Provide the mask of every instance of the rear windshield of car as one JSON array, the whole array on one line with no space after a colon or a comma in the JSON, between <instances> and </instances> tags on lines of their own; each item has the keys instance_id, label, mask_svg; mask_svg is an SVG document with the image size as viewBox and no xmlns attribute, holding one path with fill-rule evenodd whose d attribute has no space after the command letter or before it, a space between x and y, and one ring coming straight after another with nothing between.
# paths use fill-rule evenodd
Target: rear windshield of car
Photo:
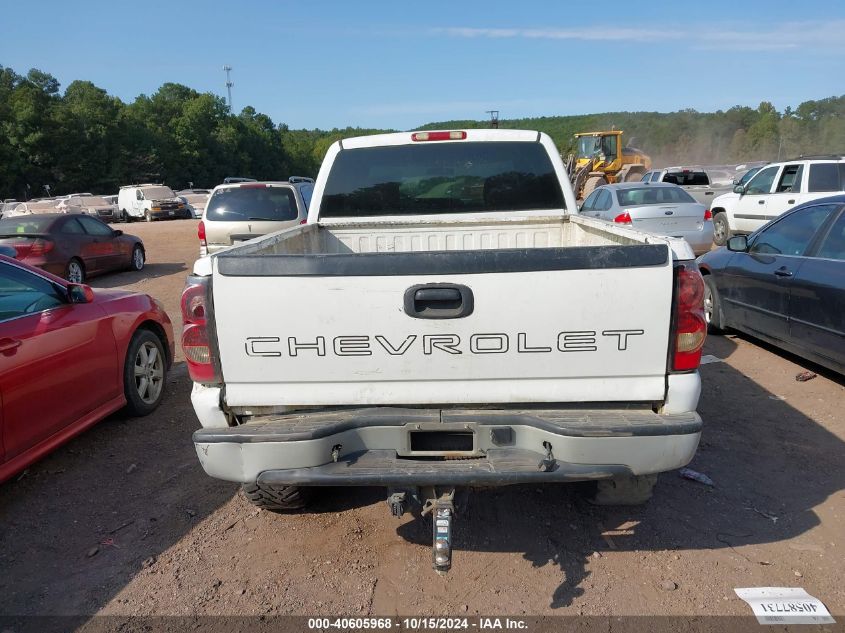
<instances>
[{"instance_id":1,"label":"rear windshield of car","mask_svg":"<svg viewBox=\"0 0 845 633\"><path fill-rule=\"evenodd\" d=\"M161 186L163 187L143 187L141 190L146 200L161 200L173 198L175 197L174 192L168 187Z\"/></svg>"},{"instance_id":2,"label":"rear windshield of car","mask_svg":"<svg viewBox=\"0 0 845 633\"><path fill-rule=\"evenodd\" d=\"M328 177L321 202L320 215L324 217L347 217L508 211L521 210L560 210L564 208L563 195L549 156L542 144L530 142L453 142L342 150L337 156Z\"/></svg>"},{"instance_id":3,"label":"rear windshield of car","mask_svg":"<svg viewBox=\"0 0 845 633\"><path fill-rule=\"evenodd\" d=\"M641 187L621 189L616 191L618 201L620 207L625 207L647 205L651 204L684 203L696 203L695 199L683 190L677 187L664 187Z\"/></svg>"},{"instance_id":4,"label":"rear windshield of car","mask_svg":"<svg viewBox=\"0 0 845 633\"><path fill-rule=\"evenodd\" d=\"M40 233L45 233L50 225L56 221L56 217L38 218L33 218L25 216L13 217L0 219L0 235L7 236L17 234Z\"/></svg>"},{"instance_id":5,"label":"rear windshield of car","mask_svg":"<svg viewBox=\"0 0 845 633\"><path fill-rule=\"evenodd\" d=\"M109 202L105 198L94 196L89 197L85 197L71 198L69 202L81 204L83 206L108 206Z\"/></svg>"},{"instance_id":6,"label":"rear windshield of car","mask_svg":"<svg viewBox=\"0 0 845 633\"><path fill-rule=\"evenodd\" d=\"M710 184L709 178L706 172L700 171L684 170L686 171L670 171L664 176L663 181L671 184L675 184L683 186L706 186Z\"/></svg>"},{"instance_id":7,"label":"rear windshield of car","mask_svg":"<svg viewBox=\"0 0 845 633\"><path fill-rule=\"evenodd\" d=\"M206 220L217 221L262 221L287 221L296 219L298 214L294 192L290 187L257 187L247 186L221 189L212 195L206 207Z\"/></svg>"},{"instance_id":8,"label":"rear windshield of car","mask_svg":"<svg viewBox=\"0 0 845 633\"><path fill-rule=\"evenodd\" d=\"M810 165L808 188L808 192L832 192L845 191L845 163L832 163L816 163Z\"/></svg>"}]
</instances>

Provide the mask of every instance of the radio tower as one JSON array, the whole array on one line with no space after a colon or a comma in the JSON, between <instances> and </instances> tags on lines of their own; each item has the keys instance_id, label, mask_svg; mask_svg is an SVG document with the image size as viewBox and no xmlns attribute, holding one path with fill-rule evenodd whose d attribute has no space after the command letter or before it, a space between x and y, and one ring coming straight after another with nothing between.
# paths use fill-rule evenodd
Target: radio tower
<instances>
[{"instance_id":1,"label":"radio tower","mask_svg":"<svg viewBox=\"0 0 845 633\"><path fill-rule=\"evenodd\" d=\"M226 84L228 95L228 105L231 114L232 110L232 95L231 90L233 83L230 79L230 74L232 67L228 65L224 65L223 68L226 74Z\"/></svg>"},{"instance_id":2,"label":"radio tower","mask_svg":"<svg viewBox=\"0 0 845 633\"><path fill-rule=\"evenodd\" d=\"M490 124L491 128L497 129L499 126L499 111L497 110L484 111L490 115Z\"/></svg>"}]
</instances>

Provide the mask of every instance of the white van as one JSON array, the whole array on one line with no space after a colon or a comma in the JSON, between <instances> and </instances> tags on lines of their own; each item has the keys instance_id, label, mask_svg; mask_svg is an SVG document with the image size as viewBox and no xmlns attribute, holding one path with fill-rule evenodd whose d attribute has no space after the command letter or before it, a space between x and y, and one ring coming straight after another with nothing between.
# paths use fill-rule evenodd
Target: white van
<instances>
[{"instance_id":1,"label":"white van","mask_svg":"<svg viewBox=\"0 0 845 633\"><path fill-rule=\"evenodd\" d=\"M120 187L118 198L118 209L121 219L127 222L143 218L149 222L158 219L191 218L191 210L176 195L169 187L159 184L140 184Z\"/></svg>"}]
</instances>

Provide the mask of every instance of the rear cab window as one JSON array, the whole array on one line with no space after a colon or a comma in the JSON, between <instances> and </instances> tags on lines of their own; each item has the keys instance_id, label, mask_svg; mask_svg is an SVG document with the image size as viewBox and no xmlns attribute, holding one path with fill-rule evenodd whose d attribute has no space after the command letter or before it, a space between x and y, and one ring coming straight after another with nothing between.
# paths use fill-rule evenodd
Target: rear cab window
<instances>
[{"instance_id":1,"label":"rear cab window","mask_svg":"<svg viewBox=\"0 0 845 633\"><path fill-rule=\"evenodd\" d=\"M347 149L337 155L326 182L320 209L320 217L357 217L395 215L501 212L528 210L546 210L560 212L564 207L563 193L547 151L542 144L534 142L455 142Z\"/></svg>"},{"instance_id":2,"label":"rear cab window","mask_svg":"<svg viewBox=\"0 0 845 633\"><path fill-rule=\"evenodd\" d=\"M207 202L205 221L288 221L297 219L298 211L294 192L292 188L285 186L261 186L248 185L236 187L218 189Z\"/></svg>"},{"instance_id":3,"label":"rear cab window","mask_svg":"<svg viewBox=\"0 0 845 633\"><path fill-rule=\"evenodd\" d=\"M706 172L698 170L684 170L682 171L672 171L667 173L664 177L663 182L685 186L706 186L710 185L710 181Z\"/></svg>"}]
</instances>

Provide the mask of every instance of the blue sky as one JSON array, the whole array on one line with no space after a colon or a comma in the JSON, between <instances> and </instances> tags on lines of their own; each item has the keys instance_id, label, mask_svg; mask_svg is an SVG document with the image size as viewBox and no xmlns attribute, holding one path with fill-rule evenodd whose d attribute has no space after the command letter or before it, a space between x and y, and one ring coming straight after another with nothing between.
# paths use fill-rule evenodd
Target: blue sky
<instances>
[{"instance_id":1,"label":"blue sky","mask_svg":"<svg viewBox=\"0 0 845 633\"><path fill-rule=\"evenodd\" d=\"M165 81L182 83L199 90L225 95L223 64L232 65L234 109L250 105L293 128L370 127L408 129L430 121L486 118L485 110L498 109L502 118L630 110L671 111L690 107L704 112L769 100L779 108L845 92L845 4L841 0L662 2L498 2L454 1L388 2L177 1L1 1L4 26L0 44L0 63L22 73L34 66L55 75L65 88L73 79L86 79L129 102L141 93L151 94Z\"/></svg>"}]
</instances>

